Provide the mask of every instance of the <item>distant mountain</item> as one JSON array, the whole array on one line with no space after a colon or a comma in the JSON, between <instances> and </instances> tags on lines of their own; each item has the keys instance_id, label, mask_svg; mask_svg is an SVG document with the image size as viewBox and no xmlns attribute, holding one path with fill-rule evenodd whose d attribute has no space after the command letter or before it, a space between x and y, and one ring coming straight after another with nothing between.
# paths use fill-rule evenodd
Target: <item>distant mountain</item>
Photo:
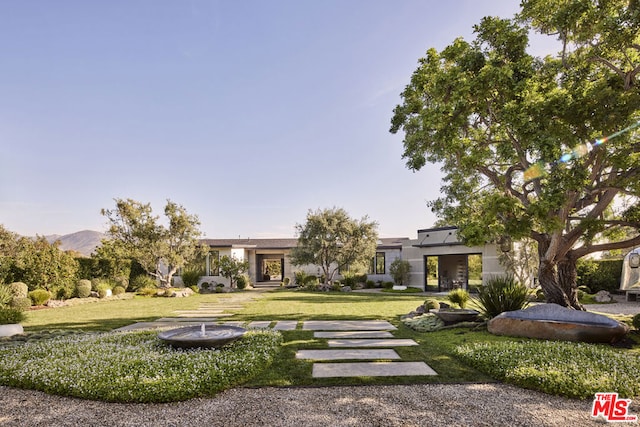
<instances>
[{"instance_id":1,"label":"distant mountain","mask_svg":"<svg viewBox=\"0 0 640 427\"><path fill-rule=\"evenodd\" d=\"M60 248L63 250L71 250L76 251L86 256L90 256L93 251L100 245L102 239L106 237L105 234L95 231L86 230L64 235L50 235L44 237L51 243L58 241L61 243Z\"/></svg>"}]
</instances>

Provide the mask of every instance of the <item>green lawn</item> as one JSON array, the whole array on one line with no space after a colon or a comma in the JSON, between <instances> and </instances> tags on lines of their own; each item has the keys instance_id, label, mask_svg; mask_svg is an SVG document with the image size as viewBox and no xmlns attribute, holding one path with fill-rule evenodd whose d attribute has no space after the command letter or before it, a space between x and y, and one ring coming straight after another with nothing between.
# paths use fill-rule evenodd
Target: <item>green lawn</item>
<instances>
[{"instance_id":1,"label":"green lawn","mask_svg":"<svg viewBox=\"0 0 640 427\"><path fill-rule=\"evenodd\" d=\"M552 372L544 373L544 364L533 358L514 358L511 350L529 354L540 354L540 341L489 335L485 327L448 329L425 333L413 331L400 321L400 316L413 310L427 299L424 295L393 293L326 293L295 291L279 289L265 294L257 300L245 303L245 308L225 320L251 321L256 320L387 320L398 328L394 333L395 338L409 338L418 342L419 346L395 348L403 361L424 361L437 372L438 376L317 379L311 377L312 362L295 359L298 349L327 348L326 340L314 338L312 331L296 330L282 332L283 342L268 369L264 369L246 382L246 386L284 386L431 383L491 382L497 379L555 394L588 398L597 379L609 374L601 359L620 359L620 366L640 366L640 349L637 345L632 349L619 349L607 345L561 346L549 348L547 358L554 361ZM104 301L60 308L29 311L24 327L28 335L47 330L81 330L87 332L108 331L129 324L175 315L174 310L197 309L200 304L229 298L228 294L210 294L179 298L160 298L138 297L128 300ZM630 383L636 384L638 372L634 368L627 372L619 372L615 384ZM626 396L640 394L640 388L624 390ZM576 370L574 360L583 360ZM538 378L545 378L544 384L539 384ZM639 335L631 334L632 338L637 341ZM566 349L576 347L575 353Z\"/></svg>"}]
</instances>

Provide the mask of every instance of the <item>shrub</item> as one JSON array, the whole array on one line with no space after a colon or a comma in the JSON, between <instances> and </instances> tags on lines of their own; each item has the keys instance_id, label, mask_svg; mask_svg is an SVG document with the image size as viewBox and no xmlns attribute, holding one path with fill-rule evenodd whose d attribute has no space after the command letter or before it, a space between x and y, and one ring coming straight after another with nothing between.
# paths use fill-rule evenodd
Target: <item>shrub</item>
<instances>
[{"instance_id":1,"label":"shrub","mask_svg":"<svg viewBox=\"0 0 640 427\"><path fill-rule=\"evenodd\" d=\"M372 280L370 279L365 282L366 288L371 289L376 287L375 282Z\"/></svg>"},{"instance_id":2,"label":"shrub","mask_svg":"<svg viewBox=\"0 0 640 427\"><path fill-rule=\"evenodd\" d=\"M315 276L309 276L305 277L305 284L304 282L305 289L313 291L317 290L319 283L319 279Z\"/></svg>"},{"instance_id":3,"label":"shrub","mask_svg":"<svg viewBox=\"0 0 640 427\"><path fill-rule=\"evenodd\" d=\"M25 311L29 309L31 307L32 303L31 299L28 297L16 297L10 302L9 307L12 308L16 309L20 311Z\"/></svg>"},{"instance_id":4,"label":"shrub","mask_svg":"<svg viewBox=\"0 0 640 427\"><path fill-rule=\"evenodd\" d=\"M440 305L438 301L432 298L428 298L430 299L426 299L423 305L425 309L427 312L432 309L439 309Z\"/></svg>"},{"instance_id":5,"label":"shrub","mask_svg":"<svg viewBox=\"0 0 640 427\"><path fill-rule=\"evenodd\" d=\"M306 280L308 276L307 273L301 270L294 273L294 277L297 285L302 286L306 283Z\"/></svg>"},{"instance_id":6,"label":"shrub","mask_svg":"<svg viewBox=\"0 0 640 427\"><path fill-rule=\"evenodd\" d=\"M614 291L618 290L619 286L619 281L621 276L623 260L591 260L581 259L577 261L577 283L581 286L587 286L591 291L587 293L596 293L601 290Z\"/></svg>"},{"instance_id":7,"label":"shrub","mask_svg":"<svg viewBox=\"0 0 640 427\"><path fill-rule=\"evenodd\" d=\"M489 279L483 288L480 289L478 295L479 311L484 318L490 319L498 315L503 312L524 309L528 304L528 291L526 287L518 283L514 280L513 276L508 275L506 276L496 276Z\"/></svg>"},{"instance_id":8,"label":"shrub","mask_svg":"<svg viewBox=\"0 0 640 427\"><path fill-rule=\"evenodd\" d=\"M249 278L244 275L239 275L236 280L236 284L237 288L241 290L246 288L249 280L247 279Z\"/></svg>"},{"instance_id":9,"label":"shrub","mask_svg":"<svg viewBox=\"0 0 640 427\"><path fill-rule=\"evenodd\" d=\"M389 270L396 284L401 285L409 283L409 277L411 266L408 261L397 258L392 263Z\"/></svg>"},{"instance_id":10,"label":"shrub","mask_svg":"<svg viewBox=\"0 0 640 427\"><path fill-rule=\"evenodd\" d=\"M451 290L448 294L447 298L451 304L458 305L461 309L465 308L470 299L470 294L465 290L460 288L458 289Z\"/></svg>"},{"instance_id":11,"label":"shrub","mask_svg":"<svg viewBox=\"0 0 640 427\"><path fill-rule=\"evenodd\" d=\"M199 293L200 291L201 290L197 287L199 286L189 286L190 289L195 293Z\"/></svg>"},{"instance_id":12,"label":"shrub","mask_svg":"<svg viewBox=\"0 0 640 427\"><path fill-rule=\"evenodd\" d=\"M637 329L635 330L640 330L640 313L637 313L632 319L632 325Z\"/></svg>"},{"instance_id":13,"label":"shrub","mask_svg":"<svg viewBox=\"0 0 640 427\"><path fill-rule=\"evenodd\" d=\"M394 284L394 282L390 281L384 281L386 282L382 282L382 287L385 289L389 289L393 288Z\"/></svg>"},{"instance_id":14,"label":"shrub","mask_svg":"<svg viewBox=\"0 0 640 427\"><path fill-rule=\"evenodd\" d=\"M76 296L79 298L88 298L91 294L92 284L90 280L82 279L77 282L76 287Z\"/></svg>"},{"instance_id":15,"label":"shrub","mask_svg":"<svg viewBox=\"0 0 640 427\"><path fill-rule=\"evenodd\" d=\"M144 287L137 290L137 294L143 296L156 296L158 292L158 291L157 287L153 286L155 287Z\"/></svg>"},{"instance_id":16,"label":"shrub","mask_svg":"<svg viewBox=\"0 0 640 427\"><path fill-rule=\"evenodd\" d=\"M208 282L203 282L200 286L201 290L205 292L209 291L210 287L210 283Z\"/></svg>"},{"instance_id":17,"label":"shrub","mask_svg":"<svg viewBox=\"0 0 640 427\"><path fill-rule=\"evenodd\" d=\"M120 286L115 286L112 291L113 295L120 295L125 293L126 291L126 289L124 287Z\"/></svg>"},{"instance_id":18,"label":"shrub","mask_svg":"<svg viewBox=\"0 0 640 427\"><path fill-rule=\"evenodd\" d=\"M287 286L290 284L290 279L289 277L285 277L282 282L281 285L282 286L286 287Z\"/></svg>"},{"instance_id":19,"label":"shrub","mask_svg":"<svg viewBox=\"0 0 640 427\"><path fill-rule=\"evenodd\" d=\"M7 285L0 285L0 307L7 306L8 306L13 299L14 297L10 289Z\"/></svg>"},{"instance_id":20,"label":"shrub","mask_svg":"<svg viewBox=\"0 0 640 427\"><path fill-rule=\"evenodd\" d=\"M356 275L356 283L366 284L368 278L367 274L359 274L361 275Z\"/></svg>"},{"instance_id":21,"label":"shrub","mask_svg":"<svg viewBox=\"0 0 640 427\"><path fill-rule=\"evenodd\" d=\"M438 330L444 327L444 322L433 313L425 313L425 314L411 318L407 318L402 320L403 324L412 329L419 332L430 332Z\"/></svg>"},{"instance_id":22,"label":"shrub","mask_svg":"<svg viewBox=\"0 0 640 427\"><path fill-rule=\"evenodd\" d=\"M23 312L17 309L13 308L0 308L0 325L9 324L15 324L20 323L25 320L25 316Z\"/></svg>"},{"instance_id":23,"label":"shrub","mask_svg":"<svg viewBox=\"0 0 640 427\"><path fill-rule=\"evenodd\" d=\"M36 289L28 293L28 295L34 305L37 306L45 305L49 300L51 296L49 292L47 290L43 289Z\"/></svg>"},{"instance_id":24,"label":"shrub","mask_svg":"<svg viewBox=\"0 0 640 427\"><path fill-rule=\"evenodd\" d=\"M356 283L356 278L353 274L349 274L345 273L344 275L343 273L343 278L342 283L346 286L354 287Z\"/></svg>"},{"instance_id":25,"label":"shrub","mask_svg":"<svg viewBox=\"0 0 640 427\"><path fill-rule=\"evenodd\" d=\"M52 293L55 297L57 299L63 300L68 299L73 297L75 293L75 285L71 282L69 282L64 284L60 284L52 288Z\"/></svg>"},{"instance_id":26,"label":"shrub","mask_svg":"<svg viewBox=\"0 0 640 427\"><path fill-rule=\"evenodd\" d=\"M195 269L185 269L182 273L181 277L183 283L185 287L197 286L200 279L203 275L201 270Z\"/></svg>"},{"instance_id":27,"label":"shrub","mask_svg":"<svg viewBox=\"0 0 640 427\"><path fill-rule=\"evenodd\" d=\"M102 281L104 282L99 283L97 287L97 290L99 298L104 298L108 296L112 293L111 291L111 287L109 283Z\"/></svg>"},{"instance_id":28,"label":"shrub","mask_svg":"<svg viewBox=\"0 0 640 427\"><path fill-rule=\"evenodd\" d=\"M157 283L155 279L147 275L137 275L132 281L130 286L132 291L137 291L144 288L157 288Z\"/></svg>"},{"instance_id":29,"label":"shrub","mask_svg":"<svg viewBox=\"0 0 640 427\"><path fill-rule=\"evenodd\" d=\"M13 296L17 298L27 298L29 290L28 289L28 285L22 282L15 282L8 285L8 286Z\"/></svg>"}]
</instances>

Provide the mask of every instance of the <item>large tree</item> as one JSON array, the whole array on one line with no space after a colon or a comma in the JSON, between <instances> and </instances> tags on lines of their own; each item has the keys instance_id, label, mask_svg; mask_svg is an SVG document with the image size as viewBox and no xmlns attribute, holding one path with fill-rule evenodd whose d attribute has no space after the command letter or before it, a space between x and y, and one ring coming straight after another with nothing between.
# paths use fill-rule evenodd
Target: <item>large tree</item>
<instances>
[{"instance_id":1,"label":"large tree","mask_svg":"<svg viewBox=\"0 0 640 427\"><path fill-rule=\"evenodd\" d=\"M331 282L337 271L341 269L346 269L350 265L368 263L375 255L377 244L377 223L369 220L366 216L359 220L352 219L343 208L333 208L308 212L305 224L295 224L298 236L298 246L291 251L291 260L294 265L318 265L322 270L327 282Z\"/></svg>"},{"instance_id":2,"label":"large tree","mask_svg":"<svg viewBox=\"0 0 640 427\"><path fill-rule=\"evenodd\" d=\"M602 143L591 143L597 139L634 125L639 118L640 97L636 73L628 79L609 66L629 52L610 52L609 61L594 60L586 45L541 59L527 54L528 28L520 22L486 17L475 27L476 39L470 43L459 38L440 52L430 48L402 94L403 103L395 108L390 132L404 131L404 156L410 169L418 170L428 162L440 164L444 175L440 198L430 203L432 210L448 222L459 227L459 233L469 244L479 244L505 236L515 239L529 237L537 241L539 258L539 281L549 302L581 309L576 293L576 260L588 253L640 245L640 236L620 240L622 229L640 229L640 213L637 203L640 192L640 145L631 130ZM636 20L633 32L636 45L640 28ZM580 17L573 15L574 25L580 25ZM603 33L592 37L601 40L609 35ZM553 15L554 8L544 12Z\"/></svg>"},{"instance_id":3,"label":"large tree","mask_svg":"<svg viewBox=\"0 0 640 427\"><path fill-rule=\"evenodd\" d=\"M113 242L109 244L116 253L125 253L132 259L136 260L148 274L158 279L163 287L170 286L172 278L176 271L197 256L198 252L204 250L198 239L201 234L197 216L188 214L186 210L181 206L168 200L164 212L167 221L167 225L160 224L159 217L153 215L150 204L143 204L131 199L115 199L116 208L111 210L102 209L102 214L108 218L110 226L107 234Z\"/></svg>"}]
</instances>

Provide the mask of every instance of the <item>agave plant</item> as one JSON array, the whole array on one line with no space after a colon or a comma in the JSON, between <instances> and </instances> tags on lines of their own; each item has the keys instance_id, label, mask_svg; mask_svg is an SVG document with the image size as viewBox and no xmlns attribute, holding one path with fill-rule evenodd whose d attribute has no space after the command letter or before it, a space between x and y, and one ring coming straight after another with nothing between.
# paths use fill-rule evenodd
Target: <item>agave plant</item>
<instances>
[{"instance_id":1,"label":"agave plant","mask_svg":"<svg viewBox=\"0 0 640 427\"><path fill-rule=\"evenodd\" d=\"M495 276L489 279L484 286L479 289L478 294L478 299L479 311L484 318L490 319L498 315L503 312L519 310L528 306L528 291L526 287L515 281L514 276L509 275L505 276Z\"/></svg>"},{"instance_id":2,"label":"agave plant","mask_svg":"<svg viewBox=\"0 0 640 427\"><path fill-rule=\"evenodd\" d=\"M465 308L470 299L470 295L466 290L462 289L455 289L450 291L447 297L450 302L455 305L458 305L461 309Z\"/></svg>"}]
</instances>

